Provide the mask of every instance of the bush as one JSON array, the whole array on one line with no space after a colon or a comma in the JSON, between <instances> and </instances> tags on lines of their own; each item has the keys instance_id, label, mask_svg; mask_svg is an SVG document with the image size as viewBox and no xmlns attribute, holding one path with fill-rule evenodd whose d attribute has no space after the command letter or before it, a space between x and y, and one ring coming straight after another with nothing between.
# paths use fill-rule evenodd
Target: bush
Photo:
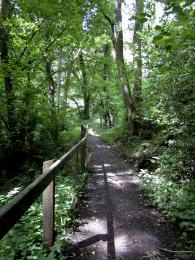
<instances>
[{"instance_id":1,"label":"bush","mask_svg":"<svg viewBox=\"0 0 195 260\"><path fill-rule=\"evenodd\" d=\"M102 131L104 132L100 131L100 138L101 140L109 143L110 144L112 144L116 142L121 139L122 136L124 132L122 128L120 127L116 128L112 128L107 130Z\"/></svg>"},{"instance_id":2,"label":"bush","mask_svg":"<svg viewBox=\"0 0 195 260\"><path fill-rule=\"evenodd\" d=\"M41 259L44 255L42 248L42 205L38 199L29 209L26 213L21 219L5 236L0 242L0 253L1 259L11 260L20 259ZM75 198L79 196L81 192L81 188L84 181L86 174L82 174L80 184L75 184L71 177L68 176L62 173L56 177L56 188L55 197L56 201L55 206L55 226L57 234L57 244L59 244L59 241L63 241L69 232L68 225L73 216L72 213L72 204ZM7 202L18 192L23 188L19 187L5 195L0 195L0 202L1 206ZM56 250L54 245L53 252Z\"/></svg>"}]
</instances>

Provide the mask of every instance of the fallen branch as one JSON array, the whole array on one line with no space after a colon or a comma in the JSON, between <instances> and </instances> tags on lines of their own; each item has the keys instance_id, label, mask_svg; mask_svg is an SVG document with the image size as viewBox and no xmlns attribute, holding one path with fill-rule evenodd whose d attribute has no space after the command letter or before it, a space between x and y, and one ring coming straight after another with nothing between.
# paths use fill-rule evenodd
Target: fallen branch
<instances>
[{"instance_id":1,"label":"fallen branch","mask_svg":"<svg viewBox=\"0 0 195 260\"><path fill-rule=\"evenodd\" d=\"M191 253L195 251L184 251L186 250L180 251L176 251L163 248L160 249L160 250L172 253Z\"/></svg>"}]
</instances>

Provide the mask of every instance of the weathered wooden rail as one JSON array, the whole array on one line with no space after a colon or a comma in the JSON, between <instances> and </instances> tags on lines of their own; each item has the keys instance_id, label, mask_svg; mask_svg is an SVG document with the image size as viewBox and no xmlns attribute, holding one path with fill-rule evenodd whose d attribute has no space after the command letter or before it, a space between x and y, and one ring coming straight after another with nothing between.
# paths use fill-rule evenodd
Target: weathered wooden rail
<instances>
[{"instance_id":1,"label":"weathered wooden rail","mask_svg":"<svg viewBox=\"0 0 195 260\"><path fill-rule=\"evenodd\" d=\"M43 193L42 201L43 205L43 244L45 248L49 248L53 244L54 240L54 222L55 214L54 210L55 202L55 178L59 171L63 167L72 159L73 178L78 179L78 153L80 153L80 164L81 170L85 170L86 160L86 129L81 125L81 140L59 159L47 161L43 163L43 173L15 197L15 198L0 209L0 239L11 229L24 214L40 195Z\"/></svg>"}]
</instances>

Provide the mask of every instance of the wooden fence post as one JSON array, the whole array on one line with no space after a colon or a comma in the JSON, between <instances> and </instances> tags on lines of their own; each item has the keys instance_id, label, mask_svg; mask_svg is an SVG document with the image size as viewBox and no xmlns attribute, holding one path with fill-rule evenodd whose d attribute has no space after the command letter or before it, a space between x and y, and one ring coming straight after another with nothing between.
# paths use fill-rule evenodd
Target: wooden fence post
<instances>
[{"instance_id":1,"label":"wooden fence post","mask_svg":"<svg viewBox=\"0 0 195 260\"><path fill-rule=\"evenodd\" d=\"M55 204L55 179L54 179L43 192L43 246L47 251L54 243L54 224L55 214L54 210ZM54 160L48 160L50 161L45 161L43 164L43 173L48 170L48 168L56 161Z\"/></svg>"},{"instance_id":2,"label":"wooden fence post","mask_svg":"<svg viewBox=\"0 0 195 260\"><path fill-rule=\"evenodd\" d=\"M80 156L81 170L85 170L86 153L86 141L81 145L80 152ZM86 133L86 129L82 124L81 126L81 139L85 137Z\"/></svg>"}]
</instances>

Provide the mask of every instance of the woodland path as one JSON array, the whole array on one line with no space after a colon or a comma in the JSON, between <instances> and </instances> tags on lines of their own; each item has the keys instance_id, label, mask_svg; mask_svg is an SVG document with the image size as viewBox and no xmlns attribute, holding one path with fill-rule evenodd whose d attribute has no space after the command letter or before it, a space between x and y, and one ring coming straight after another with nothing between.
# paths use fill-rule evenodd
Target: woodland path
<instances>
[{"instance_id":1,"label":"woodland path","mask_svg":"<svg viewBox=\"0 0 195 260\"><path fill-rule=\"evenodd\" d=\"M97 136L89 135L88 142L91 147L92 155L90 162L90 168L91 174L87 182L85 189L86 198L79 204L79 217L76 230L70 237L70 242L72 246L73 253L71 254L70 259L88 260L92 259L96 259L100 260L107 259L127 260L148 259L147 252L157 251L161 248L170 248L169 242L173 241L173 236L168 225L158 211L146 205L143 199L131 170L127 164L120 157L112 147L99 140ZM171 257L167 259L175 259Z\"/></svg>"}]
</instances>

